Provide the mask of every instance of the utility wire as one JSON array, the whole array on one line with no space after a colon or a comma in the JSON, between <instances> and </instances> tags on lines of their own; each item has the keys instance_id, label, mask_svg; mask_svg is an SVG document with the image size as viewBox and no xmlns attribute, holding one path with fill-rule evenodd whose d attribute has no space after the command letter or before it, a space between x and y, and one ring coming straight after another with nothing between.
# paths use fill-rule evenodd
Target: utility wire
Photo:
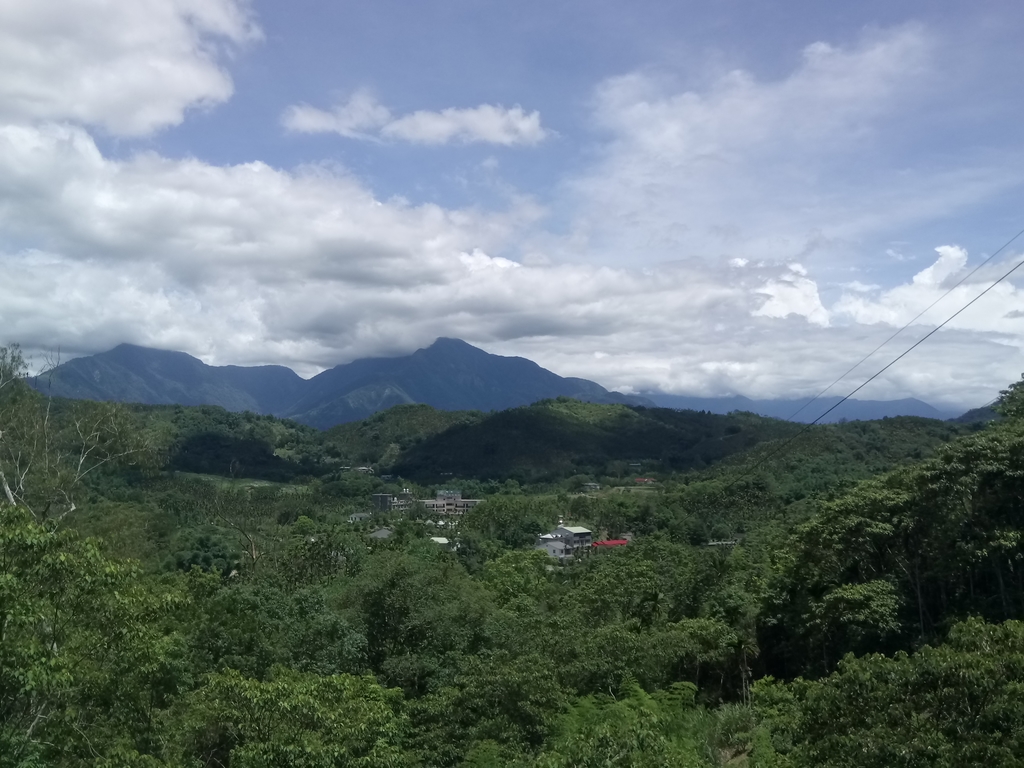
<instances>
[{"instance_id":1,"label":"utility wire","mask_svg":"<svg viewBox=\"0 0 1024 768\"><path fill-rule=\"evenodd\" d=\"M960 280L918 314L872 350L820 392L798 408L798 409L786 419L791 421L802 411L825 394L885 346L898 336L951 293L984 267L1022 235L1024 235L1024 229L1022 229Z\"/></svg>"},{"instance_id":2,"label":"utility wire","mask_svg":"<svg viewBox=\"0 0 1024 768\"><path fill-rule=\"evenodd\" d=\"M835 404L786 441L775 450L752 467L750 473L783 451L792 443L822 419L837 408L932 336L1024 265L1024 258L1008 271L998 278L973 299L959 309L930 331ZM739 477L728 485L726 491L743 478ZM1023 231L1009 241L1007 245L1024 233Z\"/></svg>"}]
</instances>

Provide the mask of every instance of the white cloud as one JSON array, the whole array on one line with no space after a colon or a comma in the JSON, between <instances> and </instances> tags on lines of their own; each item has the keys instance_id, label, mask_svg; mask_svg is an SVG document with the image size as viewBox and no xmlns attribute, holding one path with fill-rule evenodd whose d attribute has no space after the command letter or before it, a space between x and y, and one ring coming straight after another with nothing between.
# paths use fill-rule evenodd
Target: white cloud
<instances>
[{"instance_id":1,"label":"white cloud","mask_svg":"<svg viewBox=\"0 0 1024 768\"><path fill-rule=\"evenodd\" d=\"M443 144L455 141L464 143L479 142L509 146L522 144L531 145L541 142L548 134L541 126L539 111L527 113L519 106L508 109L501 106L485 104L474 108L464 109L447 108L439 112L418 111L400 118L384 126L380 131L384 136L421 144Z\"/></svg>"},{"instance_id":2,"label":"white cloud","mask_svg":"<svg viewBox=\"0 0 1024 768\"><path fill-rule=\"evenodd\" d=\"M936 288L941 286L947 279L962 271L967 262L968 254L962 247L946 245L935 249L940 258L930 266L913 276L913 283L918 286L924 286Z\"/></svg>"},{"instance_id":3,"label":"white cloud","mask_svg":"<svg viewBox=\"0 0 1024 768\"><path fill-rule=\"evenodd\" d=\"M950 291L966 269L968 252L959 246L945 245L935 249L939 255L935 262L913 276L911 281L877 293L873 298L859 291L854 295L846 292L833 307L833 312L861 324L883 324L899 328L910 322L919 314L928 309L915 323L922 326L935 326L975 299L1014 263L1020 260L1020 255L1013 255L990 265ZM1022 346L1019 331L1013 322L1012 312L1024 304L1024 294L1010 279L987 292L984 297L950 322L950 328L987 334L992 338L1013 346Z\"/></svg>"},{"instance_id":4,"label":"white cloud","mask_svg":"<svg viewBox=\"0 0 1024 768\"><path fill-rule=\"evenodd\" d=\"M819 43L807 47L800 65L785 77L767 81L741 70L727 72L698 89L680 89L671 79L643 71L609 79L598 88L594 104L594 125L608 137L599 161L567 184L579 257L647 263L684 259L798 260L812 270L838 270L862 257L866 244L903 234L909 228L959 211L1024 180L1024 173L1001 162L920 167L895 166L890 156L897 141L912 141L888 130L932 91L938 44L924 28L909 26L866 35L858 44L842 48Z\"/></svg>"},{"instance_id":5,"label":"white cloud","mask_svg":"<svg viewBox=\"0 0 1024 768\"><path fill-rule=\"evenodd\" d=\"M223 45L237 46L260 36L243 0L77 0L71 3L54 0L0 0L0 121L67 120L98 127L117 135L138 136L181 123L188 108L212 105L225 101L232 93L232 79L218 62Z\"/></svg>"},{"instance_id":6,"label":"white cloud","mask_svg":"<svg viewBox=\"0 0 1024 768\"><path fill-rule=\"evenodd\" d=\"M282 124L290 130L305 133L336 133L349 138L383 138L419 144L436 145L451 143L487 143L508 146L538 144L549 134L542 126L539 112L526 112L518 105L510 109L497 105L484 104L477 107L464 109L450 108L439 111L417 111L397 118L368 91L361 88L347 102L327 111L304 104L290 106L282 116Z\"/></svg>"},{"instance_id":7,"label":"white cloud","mask_svg":"<svg viewBox=\"0 0 1024 768\"><path fill-rule=\"evenodd\" d=\"M463 253L459 254L460 261L472 272L488 269L493 270L505 270L521 267L519 263L500 257L492 257L483 252L479 249L474 249L472 253Z\"/></svg>"},{"instance_id":8,"label":"white cloud","mask_svg":"<svg viewBox=\"0 0 1024 768\"><path fill-rule=\"evenodd\" d=\"M388 124L392 119L390 111L378 102L371 92L365 89L357 90L347 103L339 105L329 112L305 104L289 106L282 117L282 124L290 130L303 133L316 133L333 132L349 138L372 138L371 133Z\"/></svg>"},{"instance_id":9,"label":"white cloud","mask_svg":"<svg viewBox=\"0 0 1024 768\"><path fill-rule=\"evenodd\" d=\"M872 284L866 284L859 281L851 281L851 282L843 284L843 287L851 291L859 293L866 293L882 289L880 285Z\"/></svg>"},{"instance_id":10,"label":"white cloud","mask_svg":"<svg viewBox=\"0 0 1024 768\"><path fill-rule=\"evenodd\" d=\"M806 272L800 265L790 265L790 273L775 280L769 280L756 292L769 296L768 300L752 314L759 316L778 318L784 318L793 315L805 317L810 322L823 327L829 325L829 314L822 304L819 295L817 286L812 280L805 278Z\"/></svg>"}]
</instances>

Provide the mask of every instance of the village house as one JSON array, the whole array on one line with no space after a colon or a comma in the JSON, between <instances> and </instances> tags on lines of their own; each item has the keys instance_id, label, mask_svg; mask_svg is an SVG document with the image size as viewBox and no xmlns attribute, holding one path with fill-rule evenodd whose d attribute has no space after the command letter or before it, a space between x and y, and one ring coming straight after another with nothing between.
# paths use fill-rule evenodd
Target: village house
<instances>
[{"instance_id":1,"label":"village house","mask_svg":"<svg viewBox=\"0 0 1024 768\"><path fill-rule=\"evenodd\" d=\"M592 541L592 531L583 527L562 525L551 532L540 536L534 548L546 551L549 555L558 559L563 562L589 553Z\"/></svg>"}]
</instances>

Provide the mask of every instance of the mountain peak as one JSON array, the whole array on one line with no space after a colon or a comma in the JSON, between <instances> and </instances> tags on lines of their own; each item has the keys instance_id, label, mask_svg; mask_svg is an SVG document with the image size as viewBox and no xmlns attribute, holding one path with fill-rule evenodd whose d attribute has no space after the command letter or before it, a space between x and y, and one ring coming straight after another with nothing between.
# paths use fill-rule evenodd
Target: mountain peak
<instances>
[{"instance_id":1,"label":"mountain peak","mask_svg":"<svg viewBox=\"0 0 1024 768\"><path fill-rule=\"evenodd\" d=\"M597 402L612 402L651 405L650 401L609 392L595 382L562 377L524 358L494 355L457 338L439 337L430 346L403 357L361 359L327 370L307 381L285 368L273 366L210 366L185 353L122 344L106 353L67 362L53 372L51 393L56 396L153 404L212 405L288 417L324 429L339 423L361 419L399 403L423 403L442 410L501 410L561 396Z\"/></svg>"},{"instance_id":2,"label":"mountain peak","mask_svg":"<svg viewBox=\"0 0 1024 768\"><path fill-rule=\"evenodd\" d=\"M448 337L437 337L433 343L426 348L465 348L480 349L459 338Z\"/></svg>"},{"instance_id":3,"label":"mountain peak","mask_svg":"<svg viewBox=\"0 0 1024 768\"><path fill-rule=\"evenodd\" d=\"M460 339L447 337L438 337L434 342L427 347L417 350L417 352L429 354L444 353L448 354L469 355L480 355L496 357L479 348Z\"/></svg>"}]
</instances>

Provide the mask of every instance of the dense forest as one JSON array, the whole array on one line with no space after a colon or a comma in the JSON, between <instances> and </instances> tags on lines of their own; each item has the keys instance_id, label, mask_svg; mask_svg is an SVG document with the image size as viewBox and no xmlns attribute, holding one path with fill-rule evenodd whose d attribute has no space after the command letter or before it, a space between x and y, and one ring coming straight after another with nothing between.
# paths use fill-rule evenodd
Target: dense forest
<instances>
[{"instance_id":1,"label":"dense forest","mask_svg":"<svg viewBox=\"0 0 1024 768\"><path fill-rule=\"evenodd\" d=\"M1024 381L1008 387L997 404L999 421L952 424L913 417L804 428L750 414L716 415L557 400L492 414L404 406L324 433L283 420L207 407L148 407L50 399L26 386L18 348L0 349L0 763L5 766L309 768L431 766L586 768L608 766L920 768L1024 765ZM400 513L374 510L371 494L405 489L422 499L445 487L484 500L456 521L434 519L418 504ZM562 523L588 527L598 539L628 538L630 543L560 563L534 547L538 535Z\"/></svg>"}]
</instances>

